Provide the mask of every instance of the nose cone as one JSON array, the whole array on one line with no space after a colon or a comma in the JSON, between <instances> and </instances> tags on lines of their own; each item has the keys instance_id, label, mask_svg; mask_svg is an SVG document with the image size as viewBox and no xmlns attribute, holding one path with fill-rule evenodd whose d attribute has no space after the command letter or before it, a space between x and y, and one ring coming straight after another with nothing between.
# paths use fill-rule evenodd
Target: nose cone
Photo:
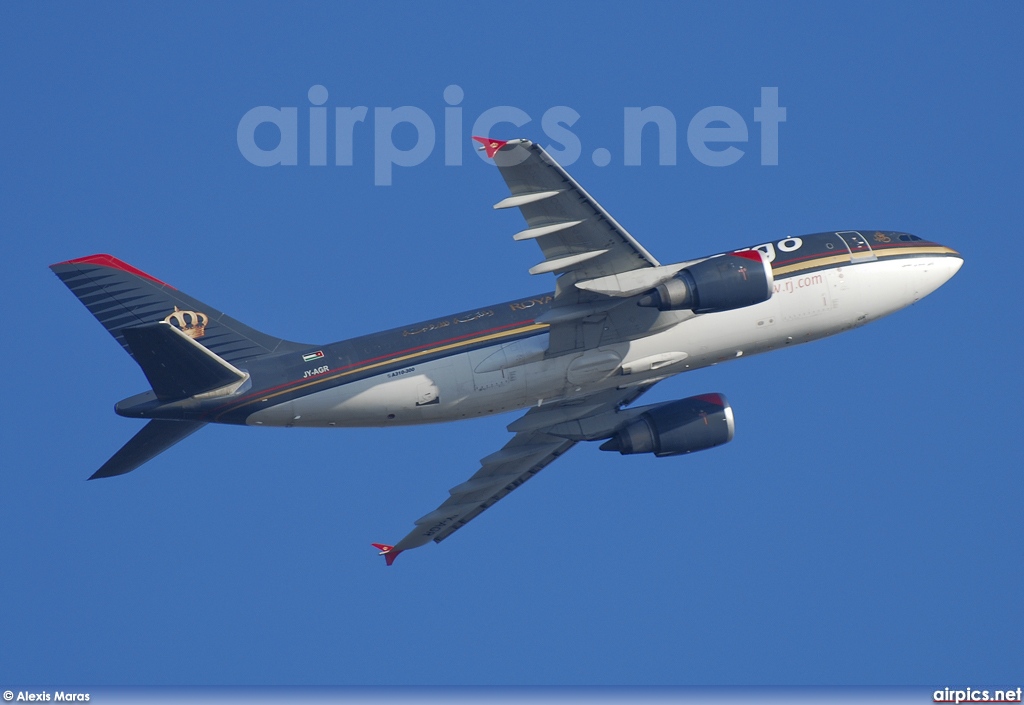
<instances>
[{"instance_id":1,"label":"nose cone","mask_svg":"<svg viewBox=\"0 0 1024 705\"><path fill-rule=\"evenodd\" d=\"M942 280L938 282L935 288L937 288L953 277L960 269L964 262L962 256L954 250L947 248L949 254L941 259L936 268L936 276Z\"/></svg>"},{"instance_id":2,"label":"nose cone","mask_svg":"<svg viewBox=\"0 0 1024 705\"><path fill-rule=\"evenodd\" d=\"M946 262L948 271L946 278L947 281L959 271L962 266L964 261L958 252L955 256L948 257Z\"/></svg>"},{"instance_id":3,"label":"nose cone","mask_svg":"<svg viewBox=\"0 0 1024 705\"><path fill-rule=\"evenodd\" d=\"M915 301L935 291L949 280L960 270L964 261L960 254L948 248L943 249L947 249L947 253L938 257L934 260L930 260L916 271L915 294Z\"/></svg>"}]
</instances>

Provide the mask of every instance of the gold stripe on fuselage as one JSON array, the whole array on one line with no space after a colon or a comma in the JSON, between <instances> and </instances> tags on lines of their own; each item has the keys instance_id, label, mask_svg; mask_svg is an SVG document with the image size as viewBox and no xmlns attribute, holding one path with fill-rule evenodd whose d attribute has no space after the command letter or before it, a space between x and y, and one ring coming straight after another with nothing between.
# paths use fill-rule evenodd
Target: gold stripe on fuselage
<instances>
[{"instance_id":1,"label":"gold stripe on fuselage","mask_svg":"<svg viewBox=\"0 0 1024 705\"><path fill-rule=\"evenodd\" d=\"M823 266L836 266L846 264L858 264L858 260L852 260L849 253L834 255L827 255L805 261L773 268L773 275L777 277ZM937 254L959 256L957 252L947 247L940 246L934 247L923 247L917 246L874 250L873 253L878 259L898 256Z\"/></svg>"},{"instance_id":2,"label":"gold stripe on fuselage","mask_svg":"<svg viewBox=\"0 0 1024 705\"><path fill-rule=\"evenodd\" d=\"M950 255L958 257L961 255L958 252L950 248L942 246L930 247L916 246L918 247L905 247L881 249L874 252L880 257L887 256L891 256L923 254L941 254Z\"/></svg>"},{"instance_id":3,"label":"gold stripe on fuselage","mask_svg":"<svg viewBox=\"0 0 1024 705\"><path fill-rule=\"evenodd\" d=\"M850 255L847 253L839 255L830 255L817 258L806 261L783 266L777 268L773 268L773 274L776 278L782 275L814 268L831 265L836 265L844 263L850 263Z\"/></svg>"},{"instance_id":4,"label":"gold stripe on fuselage","mask_svg":"<svg viewBox=\"0 0 1024 705\"><path fill-rule=\"evenodd\" d=\"M327 376L315 378L305 383L265 395L257 395L259 403L287 394L365 371L385 366L403 362L444 351L475 344L504 338L529 332L542 330L548 328L547 324L532 323L529 325L430 348L401 356L388 358L374 363L357 367ZM247 400L231 407L217 414L217 419L229 412L235 410L253 402L255 400Z\"/></svg>"},{"instance_id":5,"label":"gold stripe on fuselage","mask_svg":"<svg viewBox=\"0 0 1024 705\"><path fill-rule=\"evenodd\" d=\"M525 326L437 346L400 356L387 358L370 364L363 365L325 376L312 379L304 383L264 395L254 395L254 398L237 403L217 414L216 419L231 411L238 409L257 400L260 404L270 399L359 373L385 366L413 360L438 353L484 342L493 341L530 332L543 330L550 327L546 324L531 323ZM777 277L819 267L852 264L849 253L827 255L806 261L773 268L773 275ZM909 255L936 254L959 256L958 252L946 247L922 247L918 246L873 251L878 258Z\"/></svg>"}]
</instances>

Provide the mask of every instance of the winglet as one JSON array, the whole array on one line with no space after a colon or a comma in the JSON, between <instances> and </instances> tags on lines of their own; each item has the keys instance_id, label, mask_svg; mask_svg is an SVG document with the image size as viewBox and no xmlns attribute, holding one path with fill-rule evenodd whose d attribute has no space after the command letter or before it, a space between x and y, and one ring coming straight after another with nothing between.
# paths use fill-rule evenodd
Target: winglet
<instances>
[{"instance_id":1,"label":"winglet","mask_svg":"<svg viewBox=\"0 0 1024 705\"><path fill-rule=\"evenodd\" d=\"M383 555L385 558L387 566L391 566L396 558L402 551L395 551L394 546L376 543L372 543L371 545L380 551L379 555Z\"/></svg>"},{"instance_id":2,"label":"winglet","mask_svg":"<svg viewBox=\"0 0 1024 705\"><path fill-rule=\"evenodd\" d=\"M497 151L498 151L508 143L507 141L496 140L484 137L474 136L471 138L483 145L482 149L485 151L488 158L493 158Z\"/></svg>"}]
</instances>

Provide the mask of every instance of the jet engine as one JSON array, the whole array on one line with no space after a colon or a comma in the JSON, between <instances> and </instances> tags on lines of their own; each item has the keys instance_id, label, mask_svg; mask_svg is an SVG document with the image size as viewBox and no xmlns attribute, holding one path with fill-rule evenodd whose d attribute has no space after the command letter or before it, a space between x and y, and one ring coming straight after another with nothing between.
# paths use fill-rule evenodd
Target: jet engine
<instances>
[{"instance_id":1,"label":"jet engine","mask_svg":"<svg viewBox=\"0 0 1024 705\"><path fill-rule=\"evenodd\" d=\"M774 283L771 266L763 254L757 249L714 256L685 268L640 299L637 305L657 308L662 311L688 309L698 313L712 313L740 308L764 302L771 297Z\"/></svg>"},{"instance_id":2,"label":"jet engine","mask_svg":"<svg viewBox=\"0 0 1024 705\"><path fill-rule=\"evenodd\" d=\"M731 441L734 435L734 422L732 410L724 396L716 392L683 399L654 406L618 431L610 439L600 446L601 450L619 452L623 454L653 453L657 457L685 454L714 447Z\"/></svg>"}]
</instances>

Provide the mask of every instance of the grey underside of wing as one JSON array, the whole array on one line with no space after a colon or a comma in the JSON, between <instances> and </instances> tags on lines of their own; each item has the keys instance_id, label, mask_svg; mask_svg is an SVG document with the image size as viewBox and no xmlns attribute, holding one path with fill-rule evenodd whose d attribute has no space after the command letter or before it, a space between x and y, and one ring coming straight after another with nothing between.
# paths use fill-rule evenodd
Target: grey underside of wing
<instances>
[{"instance_id":1,"label":"grey underside of wing","mask_svg":"<svg viewBox=\"0 0 1024 705\"><path fill-rule=\"evenodd\" d=\"M482 459L480 469L467 481L451 489L449 498L435 510L416 521L416 528L395 545L395 550L405 550L421 546L432 540L439 543L517 488L575 445L574 441L547 433L547 429L557 424L615 410L634 401L652 385L623 390L613 389L571 401L534 408L509 426L516 434L501 450Z\"/></svg>"}]
</instances>

